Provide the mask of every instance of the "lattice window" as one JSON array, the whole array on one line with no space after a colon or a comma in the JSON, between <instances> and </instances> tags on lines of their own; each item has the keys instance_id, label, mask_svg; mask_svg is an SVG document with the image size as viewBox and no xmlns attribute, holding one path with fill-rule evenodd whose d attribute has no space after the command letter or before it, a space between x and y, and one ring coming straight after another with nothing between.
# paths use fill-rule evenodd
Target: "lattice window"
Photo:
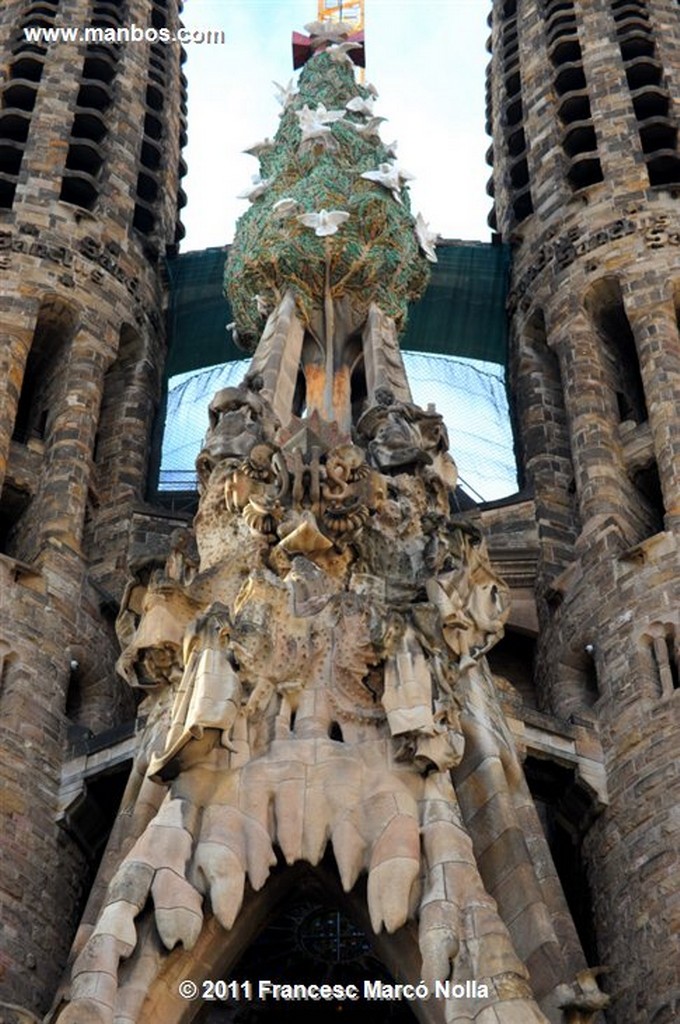
<instances>
[{"instance_id":1,"label":"lattice window","mask_svg":"<svg viewBox=\"0 0 680 1024\"><path fill-rule=\"evenodd\" d=\"M60 0L44 0L40 5L27 4L17 26L6 82L2 87L0 97L0 208L10 209L13 205L29 131L32 112L36 102L38 88L42 77L47 47L27 40L24 33L26 29L35 28L49 29L53 26Z\"/></svg>"},{"instance_id":2,"label":"lattice window","mask_svg":"<svg viewBox=\"0 0 680 1024\"><path fill-rule=\"evenodd\" d=\"M93 209L100 193L100 178L105 156L105 144L108 133L108 125L105 115L113 103L115 82L121 52L119 43L99 41L87 44L66 161L60 197L63 201L87 209ZM126 7L125 3L114 5L104 0L93 0L90 27L103 30L122 28L126 18Z\"/></svg>"},{"instance_id":3,"label":"lattice window","mask_svg":"<svg viewBox=\"0 0 680 1024\"><path fill-rule=\"evenodd\" d=\"M671 97L664 77L663 66L658 57L654 31L645 0L612 0L611 7L621 54L637 120L640 139L651 185L680 184L680 155L678 151L678 123L672 112Z\"/></svg>"},{"instance_id":4,"label":"lattice window","mask_svg":"<svg viewBox=\"0 0 680 1024\"><path fill-rule=\"evenodd\" d=\"M561 129L561 145L567 164L566 177L573 189L580 189L604 180L598 153L598 144L592 119L591 110L579 39L575 7L571 0L544 0L545 30L549 56L553 67L553 82L557 100L557 111Z\"/></svg>"}]
</instances>

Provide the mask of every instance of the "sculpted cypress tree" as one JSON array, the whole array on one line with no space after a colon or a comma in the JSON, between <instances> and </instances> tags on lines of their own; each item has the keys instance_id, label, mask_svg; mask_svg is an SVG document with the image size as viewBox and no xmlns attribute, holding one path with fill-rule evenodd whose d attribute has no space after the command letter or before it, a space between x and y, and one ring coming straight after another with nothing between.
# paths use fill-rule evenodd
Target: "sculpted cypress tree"
<instances>
[{"instance_id":1,"label":"sculpted cypress tree","mask_svg":"<svg viewBox=\"0 0 680 1024\"><path fill-rule=\"evenodd\" d=\"M284 107L274 140L255 147L261 170L249 193L253 206L241 219L228 262L226 283L240 339L251 348L258 341L266 320L266 311L275 308L288 288L293 292L301 320L319 336L323 333L320 297L332 301L334 317L350 332L360 328L373 301L401 327L406 315L407 303L421 296L428 278L426 261L420 254L405 181L409 178L393 165L394 149L383 144L378 133L382 119L373 113L374 90L356 84L352 62L345 51L336 47L318 52L301 71L298 90L280 90Z\"/></svg>"}]
</instances>

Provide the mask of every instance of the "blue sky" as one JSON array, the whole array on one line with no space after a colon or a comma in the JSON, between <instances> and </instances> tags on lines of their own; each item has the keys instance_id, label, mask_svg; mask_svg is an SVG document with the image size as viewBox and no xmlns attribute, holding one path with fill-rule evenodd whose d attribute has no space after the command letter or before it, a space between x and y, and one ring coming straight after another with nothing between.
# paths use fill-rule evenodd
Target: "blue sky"
<instances>
[{"instance_id":1,"label":"blue sky","mask_svg":"<svg viewBox=\"0 0 680 1024\"><path fill-rule=\"evenodd\" d=\"M443 237L488 240L491 235L485 221L491 205L484 188L490 172L483 159L490 140L484 135L484 72L488 57L484 44L489 33L486 21L489 5L480 0L365 0L367 77L379 90L376 113L389 119L381 126L384 142L398 141L398 163L417 177L411 186L412 205ZM190 169L184 185L190 200L183 217L187 230L183 251L231 242L236 218L246 209L247 203L234 197L246 188L259 167L255 159L240 152L254 142L277 131L279 109L272 80L285 84L293 76L290 34L316 18L317 0L186 0L183 18L188 28L222 28L226 34L226 46L190 46L186 69L189 80L189 145L185 154Z\"/></svg>"}]
</instances>

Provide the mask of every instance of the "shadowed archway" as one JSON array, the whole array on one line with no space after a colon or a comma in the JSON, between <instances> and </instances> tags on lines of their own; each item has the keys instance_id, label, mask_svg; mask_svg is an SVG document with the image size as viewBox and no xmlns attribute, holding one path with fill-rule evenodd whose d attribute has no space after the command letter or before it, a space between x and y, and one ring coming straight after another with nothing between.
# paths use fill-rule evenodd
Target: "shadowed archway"
<instances>
[{"instance_id":1,"label":"shadowed archway","mask_svg":"<svg viewBox=\"0 0 680 1024\"><path fill-rule=\"evenodd\" d=\"M167 1024L266 1024L287 1009L300 1024L308 1020L341 1020L351 1015L352 1021L369 1020L379 1014L381 1024L444 1024L444 1001L364 1001L363 980L418 984L421 966L416 927L411 922L391 936L373 934L368 915L364 876L348 895L342 890L332 854L327 854L319 868L301 862L289 867L281 863L260 892L248 891L233 928L227 933L210 914L193 951L175 950L148 989L140 1019L162 1019ZM276 983L357 984L363 998L355 1002L252 1002L185 1000L178 994L181 981L193 980L202 992L205 980L250 980L256 989L260 978ZM342 933L332 942L328 929L334 920ZM146 954L148 967L154 958Z\"/></svg>"}]
</instances>

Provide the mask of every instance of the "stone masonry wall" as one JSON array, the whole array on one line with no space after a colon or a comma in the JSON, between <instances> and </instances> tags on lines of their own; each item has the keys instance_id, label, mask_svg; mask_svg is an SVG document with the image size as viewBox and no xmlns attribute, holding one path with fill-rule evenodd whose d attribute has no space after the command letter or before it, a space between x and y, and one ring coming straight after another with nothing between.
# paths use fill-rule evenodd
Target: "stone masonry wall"
<instances>
[{"instance_id":1,"label":"stone masonry wall","mask_svg":"<svg viewBox=\"0 0 680 1024\"><path fill-rule=\"evenodd\" d=\"M170 46L156 74L155 95L149 94L152 54L148 43L100 48L98 64L83 43L58 43L39 50L22 47L21 29L35 14L27 2L8 0L0 11L0 62L8 71L0 90L0 111L17 108L16 121L0 120L0 134L23 122L26 139L9 142L21 151L20 165L0 165L0 516L3 528L0 555L0 732L0 921L0 1000L41 1014L48 1007L64 965L87 872L84 854L56 823L58 791L70 723L99 732L134 714L134 702L112 670L117 653L110 617L122 592L131 516L145 492L151 422L160 391L165 345L159 256L175 243L182 125L180 51ZM55 26L86 26L96 12L89 0L61 0L47 16ZM150 113L160 127L162 155L159 165L145 168L144 134ZM149 24L151 0L131 0L118 8L122 23ZM152 221L139 222L139 188L155 190ZM97 122L102 132L99 142L78 138ZM78 119L84 107L98 107L88 120ZM171 22L179 16L174 1L165 12ZM97 162L79 172L84 153Z\"/></svg>"},{"instance_id":2,"label":"stone masonry wall","mask_svg":"<svg viewBox=\"0 0 680 1024\"><path fill-rule=\"evenodd\" d=\"M680 725L677 652L680 563L678 528L680 469L680 335L677 309L680 290L680 237L677 230L680 171L677 148L658 162L652 137L641 116L641 97L629 58L620 5L610 2L555 4L547 0L494 3L492 93L496 216L500 230L514 250L509 304L512 321L511 382L524 471L535 498L540 553L538 563L539 634L536 671L540 705L563 720L590 710L598 726L605 756L610 803L585 839L599 960L611 969L602 983L613 999L606 1018L617 1024L662 1024L678 1018L680 908L680 776L677 765ZM502 127L507 105L504 26L516 17L527 159L534 213L519 219L513 204L512 159ZM652 60L662 68L655 94L680 100L680 26L677 3L652 0L635 8ZM574 130L564 112L580 102L582 115L580 167L590 166L590 179L574 180Z\"/></svg>"}]
</instances>

